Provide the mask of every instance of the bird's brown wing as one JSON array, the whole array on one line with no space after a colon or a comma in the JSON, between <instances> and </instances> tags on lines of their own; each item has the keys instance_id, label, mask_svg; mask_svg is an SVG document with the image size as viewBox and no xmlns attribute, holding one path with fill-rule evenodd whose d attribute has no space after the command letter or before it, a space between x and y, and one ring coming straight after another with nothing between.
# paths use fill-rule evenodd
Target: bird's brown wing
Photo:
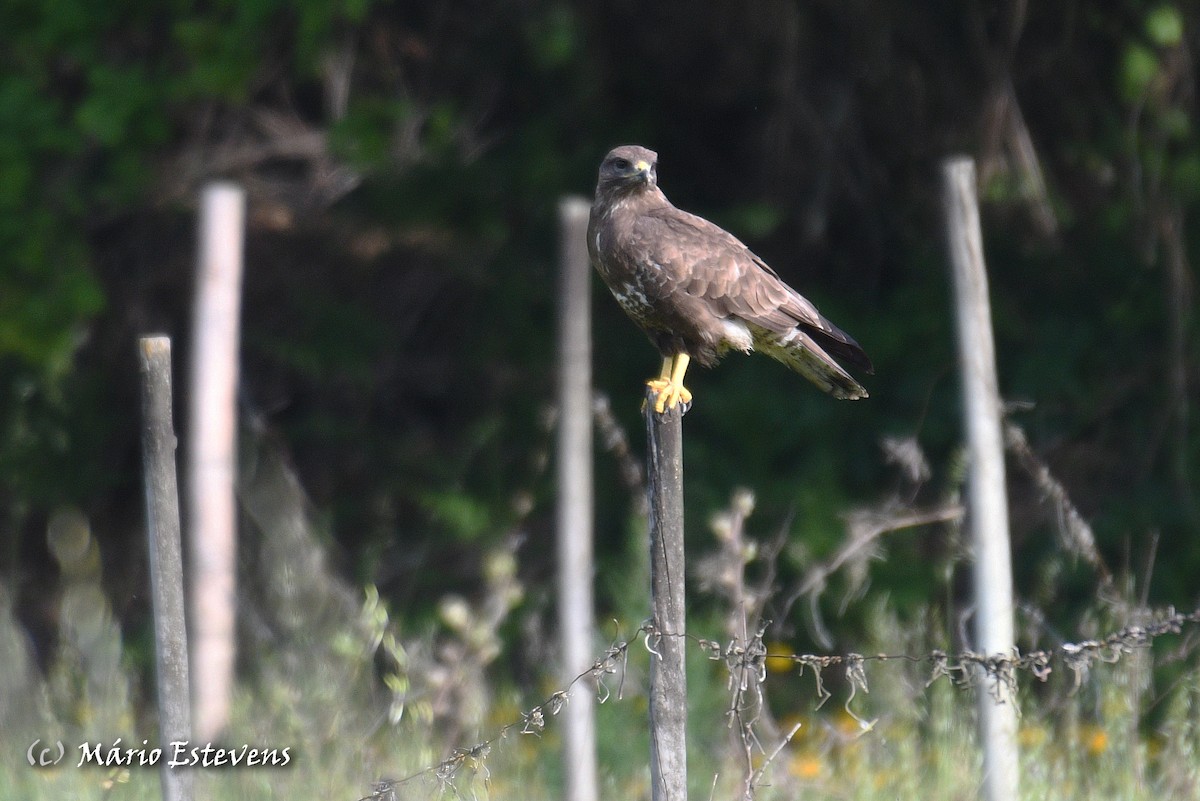
<instances>
[{"instance_id":1,"label":"bird's brown wing","mask_svg":"<svg viewBox=\"0 0 1200 801\"><path fill-rule=\"evenodd\" d=\"M782 281L759 257L750 253L760 272L750 274L747 282L767 285L763 289L756 291L756 296L769 298L770 303L780 302L778 307L792 322L792 327L799 326L826 350L869 373L873 373L873 365L860 345L848 334L823 316L813 304Z\"/></svg>"},{"instance_id":2,"label":"bird's brown wing","mask_svg":"<svg viewBox=\"0 0 1200 801\"><path fill-rule=\"evenodd\" d=\"M734 236L709 221L667 205L642 216L639 221L639 243L655 262L669 272L678 289L709 303L718 314L733 316L784 339L798 328L805 334L804 341L821 345L820 355L827 359L826 351L870 373L873 369L871 362L857 342L821 314L812 303L784 283L773 269Z\"/></svg>"}]
</instances>

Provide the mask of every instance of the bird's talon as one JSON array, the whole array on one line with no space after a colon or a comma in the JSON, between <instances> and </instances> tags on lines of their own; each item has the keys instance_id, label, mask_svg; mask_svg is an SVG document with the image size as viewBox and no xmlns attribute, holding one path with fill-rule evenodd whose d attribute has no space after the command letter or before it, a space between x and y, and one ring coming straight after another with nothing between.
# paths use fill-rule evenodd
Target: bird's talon
<instances>
[{"instance_id":1,"label":"bird's talon","mask_svg":"<svg viewBox=\"0 0 1200 801\"><path fill-rule=\"evenodd\" d=\"M680 384L674 383L668 380L656 379L646 383L655 393L655 401L654 408L657 413L662 414L667 410L672 409L681 402L686 406L691 404L692 393Z\"/></svg>"}]
</instances>

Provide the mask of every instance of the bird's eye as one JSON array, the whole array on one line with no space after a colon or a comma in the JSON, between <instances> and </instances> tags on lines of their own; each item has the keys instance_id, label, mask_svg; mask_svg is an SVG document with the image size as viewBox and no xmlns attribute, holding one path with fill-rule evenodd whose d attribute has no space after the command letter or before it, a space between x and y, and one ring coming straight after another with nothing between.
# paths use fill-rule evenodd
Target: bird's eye
<instances>
[{"instance_id":1,"label":"bird's eye","mask_svg":"<svg viewBox=\"0 0 1200 801\"><path fill-rule=\"evenodd\" d=\"M615 158L612 163L615 168L619 170L627 170L630 166L630 162L623 158Z\"/></svg>"}]
</instances>

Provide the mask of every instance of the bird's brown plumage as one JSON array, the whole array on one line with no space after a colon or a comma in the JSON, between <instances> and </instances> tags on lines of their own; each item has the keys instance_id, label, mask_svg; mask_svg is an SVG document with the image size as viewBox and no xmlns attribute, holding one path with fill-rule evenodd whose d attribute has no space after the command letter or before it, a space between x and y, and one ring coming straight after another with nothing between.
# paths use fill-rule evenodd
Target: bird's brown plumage
<instances>
[{"instance_id":1,"label":"bird's brown plumage","mask_svg":"<svg viewBox=\"0 0 1200 801\"><path fill-rule=\"evenodd\" d=\"M785 284L769 266L732 235L708 221L674 207L657 186L657 154L645 148L631 145L614 148L602 162L588 229L588 248L594 265L618 301L668 360L683 354L709 367L730 350L759 350L792 368L835 397L852 399L867 398L867 391L834 360L835 356L870 373L872 364L856 341L820 314L813 304Z\"/></svg>"}]
</instances>

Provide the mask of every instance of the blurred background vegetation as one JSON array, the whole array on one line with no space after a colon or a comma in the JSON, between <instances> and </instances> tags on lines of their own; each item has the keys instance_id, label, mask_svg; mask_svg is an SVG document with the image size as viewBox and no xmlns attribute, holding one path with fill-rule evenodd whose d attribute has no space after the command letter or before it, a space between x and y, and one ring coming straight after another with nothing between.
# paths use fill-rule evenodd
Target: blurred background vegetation
<instances>
[{"instance_id":1,"label":"blurred background vegetation","mask_svg":"<svg viewBox=\"0 0 1200 801\"><path fill-rule=\"evenodd\" d=\"M946 155L967 151L979 160L1001 386L1032 446L1091 524L1103 559L1152 603L1196 604L1199 425L1193 416L1198 346L1194 286L1200 171L1195 65L1200 17L1194 4L1163 2L931 2L750 0L740 3L533 0L108 2L0 3L0 579L43 670L65 635L59 611L73 579L55 549L54 520L83 520L94 539L99 580L136 671L150 671L134 339L145 332L172 334L179 366L186 360L197 191L209 179L233 178L249 190L242 388L243 414L301 480L330 570L349 587L376 586L394 615L418 626L437 618L448 592L470 596L487 578L490 554L512 552L523 589L511 628L544 628L551 613L553 489L546 469L554 369L556 202L565 194L590 194L600 157L614 144L640 142L660 152L660 183L673 202L730 228L863 344L877 366L866 403L836 403L766 358L736 358L691 378L698 402L685 420L689 535L699 542L736 485L755 490L759 525L788 535L778 566L783 587L844 541L847 513L898 499L919 507L952 496L961 477L958 399L937 170ZM1010 467L1017 596L1069 632L1095 598L1096 575L1055 551L1056 513L1027 474ZM887 538L888 559L863 569L903 621L958 593L941 571L957 546L934 526ZM657 368L657 356L596 282L596 380L640 459L639 383ZM615 461L601 448L597 472L601 616L625 618L630 554L640 549L633 502ZM820 601L834 640L854 645L866 615L836 595ZM916 441L931 468L915 485L887 461L882 439ZM802 647L816 636L805 612L776 609L774 635ZM512 648L507 672L531 682L539 655Z\"/></svg>"}]
</instances>

